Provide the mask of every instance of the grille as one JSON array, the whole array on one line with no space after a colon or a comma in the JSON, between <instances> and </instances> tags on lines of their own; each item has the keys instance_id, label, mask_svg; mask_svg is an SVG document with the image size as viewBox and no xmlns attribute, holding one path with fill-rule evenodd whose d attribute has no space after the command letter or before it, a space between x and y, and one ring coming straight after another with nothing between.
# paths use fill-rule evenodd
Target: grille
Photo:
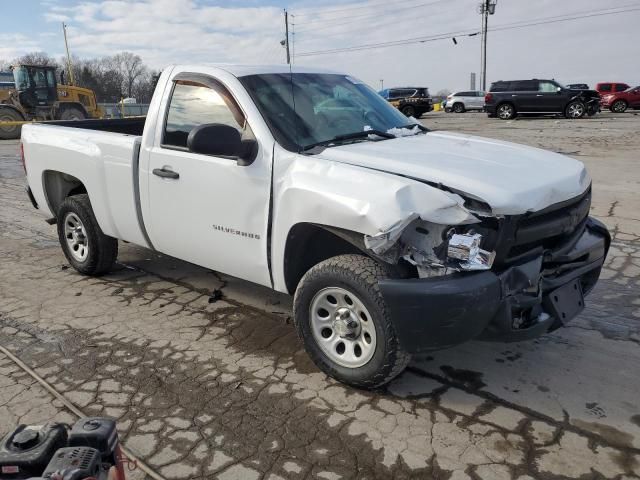
<instances>
[{"instance_id":1,"label":"grille","mask_svg":"<svg viewBox=\"0 0 640 480\"><path fill-rule=\"evenodd\" d=\"M562 244L575 235L579 235L584 228L590 210L591 200L591 189L576 198L549 207L538 212L508 218L504 226L504 234L500 236L497 247L499 263L511 263L535 250L551 250Z\"/></svg>"}]
</instances>

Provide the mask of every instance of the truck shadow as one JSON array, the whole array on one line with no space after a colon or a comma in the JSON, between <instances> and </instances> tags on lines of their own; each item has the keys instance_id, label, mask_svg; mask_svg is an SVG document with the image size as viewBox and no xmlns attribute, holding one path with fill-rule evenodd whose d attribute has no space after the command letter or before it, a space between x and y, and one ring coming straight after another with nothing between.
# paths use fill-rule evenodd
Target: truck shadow
<instances>
[{"instance_id":1,"label":"truck shadow","mask_svg":"<svg viewBox=\"0 0 640 480\"><path fill-rule=\"evenodd\" d=\"M531 411L543 418L615 428L640 439L640 428L628 420L640 414L637 404L637 393L640 389L640 378L630 369L620 366L640 364L640 350L637 343L638 323L632 314L632 299L629 291L609 280L602 280L589 298L589 305L582 314L566 327L532 341L508 344L473 341L448 349L415 356L407 370L378 394L399 398L437 397L444 387L460 389L470 394L502 402L506 405ZM319 372L304 351L292 325L291 297L245 281L223 275L179 260L127 244L121 250L119 265L120 270L133 269L191 289L211 300L203 305L231 304L242 313L241 318L231 322L216 323L219 327L228 328L235 348L252 353L256 352L278 358L290 357L299 374L309 374Z\"/></svg>"}]
</instances>

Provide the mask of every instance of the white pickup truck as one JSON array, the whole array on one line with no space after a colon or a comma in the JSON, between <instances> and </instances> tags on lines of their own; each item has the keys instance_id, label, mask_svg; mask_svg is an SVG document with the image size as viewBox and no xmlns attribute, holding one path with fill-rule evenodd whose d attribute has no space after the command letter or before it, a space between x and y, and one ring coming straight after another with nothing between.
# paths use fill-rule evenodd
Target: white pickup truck
<instances>
[{"instance_id":1,"label":"white pickup truck","mask_svg":"<svg viewBox=\"0 0 640 480\"><path fill-rule=\"evenodd\" d=\"M167 67L160 78L146 119L92 120L25 125L22 131L23 156L31 200L57 227L61 246L70 264L82 274L95 275L108 271L116 259L120 239L293 295L295 326L308 353L321 370L346 383L367 389L383 385L404 369L413 353L451 346L475 338L509 342L533 338L562 326L582 310L584 297L596 283L611 240L605 227L590 216L591 179L580 161L542 150L478 137L429 130L397 111L365 84L347 75L297 67L269 66L186 66Z\"/></svg>"}]
</instances>

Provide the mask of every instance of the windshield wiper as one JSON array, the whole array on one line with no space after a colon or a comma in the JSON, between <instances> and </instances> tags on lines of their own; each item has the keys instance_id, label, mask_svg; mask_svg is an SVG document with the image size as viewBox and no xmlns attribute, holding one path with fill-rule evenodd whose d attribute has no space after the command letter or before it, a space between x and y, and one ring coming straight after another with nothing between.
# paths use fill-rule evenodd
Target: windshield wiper
<instances>
[{"instance_id":1,"label":"windshield wiper","mask_svg":"<svg viewBox=\"0 0 640 480\"><path fill-rule=\"evenodd\" d=\"M370 135L375 135L387 139L391 139L396 138L395 135L379 130L375 130L367 130L340 135L336 136L331 139L318 142L307 145L302 148L302 151L307 151L320 146L327 146L331 144L338 143L344 141L360 139L366 139Z\"/></svg>"},{"instance_id":2,"label":"windshield wiper","mask_svg":"<svg viewBox=\"0 0 640 480\"><path fill-rule=\"evenodd\" d=\"M429 132L429 129L423 125L421 124L415 123L417 124L409 124L398 127L396 128L407 129L412 129L416 127L417 127L423 132Z\"/></svg>"}]
</instances>

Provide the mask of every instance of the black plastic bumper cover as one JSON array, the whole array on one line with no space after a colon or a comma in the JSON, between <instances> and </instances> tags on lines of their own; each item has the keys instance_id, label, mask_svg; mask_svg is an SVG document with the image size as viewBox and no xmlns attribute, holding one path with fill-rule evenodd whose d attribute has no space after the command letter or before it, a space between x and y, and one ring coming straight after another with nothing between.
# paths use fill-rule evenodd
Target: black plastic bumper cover
<instances>
[{"instance_id":1,"label":"black plastic bumper cover","mask_svg":"<svg viewBox=\"0 0 640 480\"><path fill-rule=\"evenodd\" d=\"M456 273L439 277L416 279L384 279L378 283L389 310L401 345L411 353L452 346L474 338L499 341L518 341L536 337L561 326L572 318L560 318L557 307L550 303L550 296L563 286L570 285L579 291L580 298L591 290L596 282L609 247L610 236L605 226L597 220L589 218L582 234L563 249L541 255L528 261L499 272L487 271L471 273ZM514 326L515 313L527 312L531 319L518 327ZM580 309L572 309L572 316L576 315Z\"/></svg>"}]
</instances>

